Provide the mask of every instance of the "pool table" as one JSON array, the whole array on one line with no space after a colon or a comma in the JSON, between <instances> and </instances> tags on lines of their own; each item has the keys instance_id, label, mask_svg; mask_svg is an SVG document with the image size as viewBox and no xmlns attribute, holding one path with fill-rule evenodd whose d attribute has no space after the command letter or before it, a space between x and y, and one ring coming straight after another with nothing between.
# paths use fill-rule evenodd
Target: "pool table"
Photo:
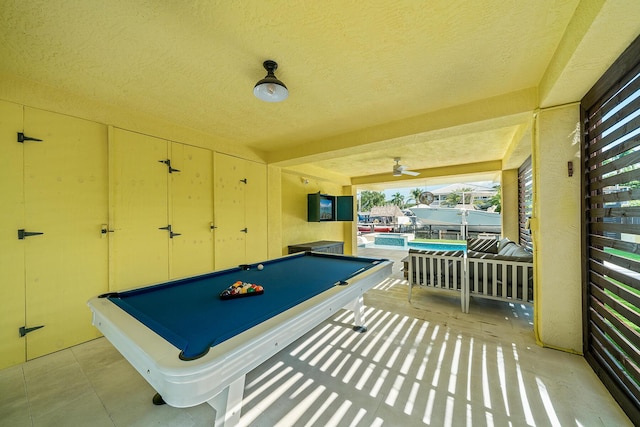
<instances>
[{"instance_id":1,"label":"pool table","mask_svg":"<svg viewBox=\"0 0 640 427\"><path fill-rule=\"evenodd\" d=\"M391 275L392 261L381 259L312 252L302 252L275 259L253 264L115 293L104 294L89 300L88 304L93 313L93 323L158 393L153 402L163 401L174 407L188 407L207 402L216 409L216 425L235 424L239 420L246 373L253 369L341 309L348 308L354 311L354 330L365 331L362 294ZM263 286L263 294L223 300L219 294L237 281Z\"/></svg>"}]
</instances>

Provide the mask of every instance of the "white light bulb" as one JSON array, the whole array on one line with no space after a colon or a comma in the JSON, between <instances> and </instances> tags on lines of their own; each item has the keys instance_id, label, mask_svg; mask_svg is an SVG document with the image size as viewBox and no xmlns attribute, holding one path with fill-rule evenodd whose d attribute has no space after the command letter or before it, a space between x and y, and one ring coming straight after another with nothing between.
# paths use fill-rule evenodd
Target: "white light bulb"
<instances>
[{"instance_id":1,"label":"white light bulb","mask_svg":"<svg viewBox=\"0 0 640 427\"><path fill-rule=\"evenodd\" d=\"M270 83L266 82L258 85L254 88L254 95L258 98L264 101L271 102L278 102L283 100L288 97L288 90L283 86L276 83Z\"/></svg>"}]
</instances>

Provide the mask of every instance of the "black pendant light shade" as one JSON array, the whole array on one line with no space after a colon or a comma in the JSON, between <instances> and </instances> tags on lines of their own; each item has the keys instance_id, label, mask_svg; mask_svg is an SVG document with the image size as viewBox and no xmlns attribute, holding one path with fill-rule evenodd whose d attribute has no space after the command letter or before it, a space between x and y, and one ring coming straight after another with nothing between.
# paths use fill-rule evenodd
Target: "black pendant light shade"
<instances>
[{"instance_id":1,"label":"black pendant light shade","mask_svg":"<svg viewBox=\"0 0 640 427\"><path fill-rule=\"evenodd\" d=\"M267 70L267 75L261 80L257 82L254 88L254 95L261 100L268 102L279 102L285 100L288 96L288 90L284 83L277 79L274 73L278 66L276 62L272 60L268 60L263 63L264 68Z\"/></svg>"}]
</instances>

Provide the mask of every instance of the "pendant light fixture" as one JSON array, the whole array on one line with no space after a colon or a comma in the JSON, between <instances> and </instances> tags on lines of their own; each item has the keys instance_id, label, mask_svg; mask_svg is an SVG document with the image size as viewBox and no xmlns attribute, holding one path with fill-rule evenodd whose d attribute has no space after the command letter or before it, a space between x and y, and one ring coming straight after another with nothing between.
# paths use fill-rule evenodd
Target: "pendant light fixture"
<instances>
[{"instance_id":1,"label":"pendant light fixture","mask_svg":"<svg viewBox=\"0 0 640 427\"><path fill-rule=\"evenodd\" d=\"M267 70L267 75L261 80L257 82L254 88L254 95L261 100L268 102L279 102L285 100L288 96L288 90L284 83L279 80L275 77L274 73L278 66L276 62L272 60L268 60L263 63L264 68Z\"/></svg>"}]
</instances>

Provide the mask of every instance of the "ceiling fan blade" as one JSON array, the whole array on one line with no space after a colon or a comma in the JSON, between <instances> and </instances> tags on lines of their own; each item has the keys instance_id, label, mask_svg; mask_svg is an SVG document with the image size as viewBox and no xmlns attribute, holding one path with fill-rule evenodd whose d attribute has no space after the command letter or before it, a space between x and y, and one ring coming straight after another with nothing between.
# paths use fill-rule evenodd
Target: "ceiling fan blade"
<instances>
[{"instance_id":1,"label":"ceiling fan blade","mask_svg":"<svg viewBox=\"0 0 640 427\"><path fill-rule=\"evenodd\" d=\"M399 163L400 159L401 158L397 157L393 159L396 163L393 167L393 176L400 176L402 175L417 176L421 174L419 172L409 171L405 165L400 165Z\"/></svg>"}]
</instances>

